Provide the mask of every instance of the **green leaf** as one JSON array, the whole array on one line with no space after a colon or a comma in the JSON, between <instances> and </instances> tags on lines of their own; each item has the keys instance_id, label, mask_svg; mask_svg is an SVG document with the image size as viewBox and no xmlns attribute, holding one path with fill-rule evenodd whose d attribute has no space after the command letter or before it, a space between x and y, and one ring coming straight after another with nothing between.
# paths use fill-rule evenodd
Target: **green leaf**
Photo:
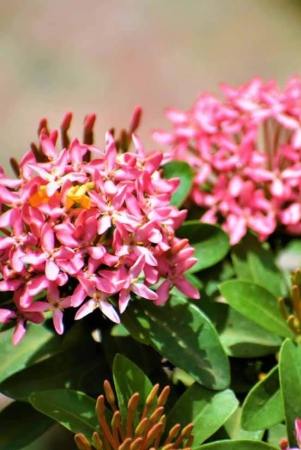
<instances>
[{"instance_id":1,"label":"green leaf","mask_svg":"<svg viewBox=\"0 0 301 450\"><path fill-rule=\"evenodd\" d=\"M250 439L261 440L264 434L264 430L248 431L244 430L241 425L242 408L238 407L232 415L226 422L224 425L224 427L228 435L232 439Z\"/></svg>"},{"instance_id":2,"label":"green leaf","mask_svg":"<svg viewBox=\"0 0 301 450\"><path fill-rule=\"evenodd\" d=\"M0 357L0 383L14 373L24 368L39 350L53 338L53 334L41 325L30 324L26 336L22 342L15 347L12 343L12 337L14 329L7 330L0 333L0 346L1 350Z\"/></svg>"},{"instance_id":3,"label":"green leaf","mask_svg":"<svg viewBox=\"0 0 301 450\"><path fill-rule=\"evenodd\" d=\"M286 429L285 425L281 423L282 424L278 424L272 427L268 430L268 440L267 440L269 444L274 445L277 447L279 446L279 443L282 438L286 436Z\"/></svg>"},{"instance_id":4,"label":"green leaf","mask_svg":"<svg viewBox=\"0 0 301 450\"><path fill-rule=\"evenodd\" d=\"M170 203L175 206L180 207L189 195L193 182L193 172L189 164L185 162L181 161L171 161L163 166L164 177L168 179L173 178L180 178L180 184L179 186L172 196Z\"/></svg>"},{"instance_id":5,"label":"green leaf","mask_svg":"<svg viewBox=\"0 0 301 450\"><path fill-rule=\"evenodd\" d=\"M199 447L194 448L194 450L251 450L279 450L279 448L270 445L265 443L254 440L226 440L222 441L219 441L203 445Z\"/></svg>"},{"instance_id":6,"label":"green leaf","mask_svg":"<svg viewBox=\"0 0 301 450\"><path fill-rule=\"evenodd\" d=\"M301 417L301 404L300 400L301 396L301 346L288 339L284 343L281 349L280 354L279 370L280 378L280 382L283 399L287 431L287 435L289 440L290 446L296 446L296 442L294 434L294 425L295 419Z\"/></svg>"},{"instance_id":7,"label":"green leaf","mask_svg":"<svg viewBox=\"0 0 301 450\"><path fill-rule=\"evenodd\" d=\"M85 377L88 371L96 367L100 375L98 377L98 383L100 383L102 378L106 375L101 361L99 355L88 347L84 349L79 349L69 350L53 356L12 375L0 384L0 391L6 395L15 399L23 401L27 401L30 395L34 392L60 388L72 388L78 390L90 389L90 386L85 384Z\"/></svg>"},{"instance_id":8,"label":"green leaf","mask_svg":"<svg viewBox=\"0 0 301 450\"><path fill-rule=\"evenodd\" d=\"M226 388L229 384L229 362L220 342L216 331L209 320L195 305L184 300L172 297L169 301L160 307L147 300L141 300L131 303L122 317L123 323L134 337L138 336L151 344L161 355L165 357L176 366L184 370L196 380L208 388L218 390Z\"/></svg>"},{"instance_id":9,"label":"green leaf","mask_svg":"<svg viewBox=\"0 0 301 450\"><path fill-rule=\"evenodd\" d=\"M220 285L220 291L230 305L239 312L255 322L262 327L279 336L286 337L293 337L294 334L285 321L279 310L277 298L272 293L260 286L250 282L235 280L231 280Z\"/></svg>"},{"instance_id":10,"label":"green leaf","mask_svg":"<svg viewBox=\"0 0 301 450\"><path fill-rule=\"evenodd\" d=\"M226 323L219 334L220 340L229 356L244 358L254 358L276 353L282 343L282 339L274 334L266 330L238 312L227 304L229 310ZM220 310L223 305L219 304L218 307Z\"/></svg>"},{"instance_id":11,"label":"green leaf","mask_svg":"<svg viewBox=\"0 0 301 450\"><path fill-rule=\"evenodd\" d=\"M113 375L115 388L118 400L119 408L124 425L126 424L126 420L128 409L128 401L135 392L139 392L139 399L134 418L134 424L137 426L145 404L148 395L153 387L152 383L149 379L139 368L139 367L127 358L119 354L117 354L114 359L113 368Z\"/></svg>"},{"instance_id":12,"label":"green leaf","mask_svg":"<svg viewBox=\"0 0 301 450\"><path fill-rule=\"evenodd\" d=\"M238 402L233 392L228 389L221 392L216 392L210 391L203 387L197 384L193 384L180 398L167 417L167 424L166 429L168 430L179 422L183 427L191 422L195 425L193 430L194 438L194 447L201 444L220 428L233 413L238 406Z\"/></svg>"},{"instance_id":13,"label":"green leaf","mask_svg":"<svg viewBox=\"0 0 301 450\"><path fill-rule=\"evenodd\" d=\"M35 440L51 427L55 424L53 421L33 408L30 404L16 401L12 403L0 412L0 446L1 450L19 450L28 445Z\"/></svg>"},{"instance_id":14,"label":"green leaf","mask_svg":"<svg viewBox=\"0 0 301 450\"><path fill-rule=\"evenodd\" d=\"M196 220L192 221L186 221L176 232L177 236L181 238L188 238L191 246L196 249L194 255L199 261L189 270L190 274L212 266L223 259L227 255L229 248L229 236L218 226L200 222Z\"/></svg>"},{"instance_id":15,"label":"green leaf","mask_svg":"<svg viewBox=\"0 0 301 450\"><path fill-rule=\"evenodd\" d=\"M57 389L59 390L50 390L33 393L29 399L35 409L50 417L74 433L83 433L90 442L94 430L100 433L100 429L95 411L96 400L83 393L71 390Z\"/></svg>"},{"instance_id":16,"label":"green leaf","mask_svg":"<svg viewBox=\"0 0 301 450\"><path fill-rule=\"evenodd\" d=\"M253 282L263 287L264 287L278 297L282 295L282 283L280 272L275 263L275 257L266 243L260 243L256 237L249 233L243 239L240 243L232 247L231 251L231 255L237 277L242 280Z\"/></svg>"},{"instance_id":17,"label":"green leaf","mask_svg":"<svg viewBox=\"0 0 301 450\"><path fill-rule=\"evenodd\" d=\"M284 417L284 411L279 382L278 366L275 366L264 379L255 385L246 398L242 410L242 425L244 429L250 431L266 429L283 421Z\"/></svg>"}]
</instances>

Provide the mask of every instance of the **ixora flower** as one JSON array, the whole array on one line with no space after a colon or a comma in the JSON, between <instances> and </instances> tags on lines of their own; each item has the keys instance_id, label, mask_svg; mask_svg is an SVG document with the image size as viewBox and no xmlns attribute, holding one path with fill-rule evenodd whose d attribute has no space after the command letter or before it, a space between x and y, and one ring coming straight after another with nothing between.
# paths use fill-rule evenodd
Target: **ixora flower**
<instances>
[{"instance_id":1,"label":"ixora flower","mask_svg":"<svg viewBox=\"0 0 301 450\"><path fill-rule=\"evenodd\" d=\"M196 262L188 241L175 237L175 230L184 221L186 213L169 204L171 196L179 184L178 179L164 180L159 169L164 155L159 152L146 154L139 139L132 134L139 122L140 108L135 111L128 133L123 133L121 141L115 141L112 134L107 133L104 151L93 145L93 129L95 115L88 116L85 122L83 144L76 139L70 142L67 132L72 118L69 112L61 124L62 151L57 150L58 131L49 133L46 120L41 121L39 129L39 147L33 144L19 164L12 158L12 165L19 179L10 179L0 169L0 291L12 291L12 308L0 310L0 324L15 320L17 324L12 343L17 344L25 334L27 321L42 323L45 311L52 311L54 328L59 334L63 334L63 309L70 307L79 308L74 319L80 319L97 308L112 321L118 323L120 319L115 307L118 303L120 313L124 312L133 294L162 305L168 298L169 290L173 285L191 298L199 298L199 292L184 278L184 272ZM127 147L132 137L137 151L130 152ZM155 284L160 288L157 294L152 288ZM174 251L179 247L179 254L176 259Z\"/></svg>"},{"instance_id":2,"label":"ixora flower","mask_svg":"<svg viewBox=\"0 0 301 450\"><path fill-rule=\"evenodd\" d=\"M84 435L80 433L75 436L75 441L79 450L146 450L151 449L156 450L160 448L166 450L174 450L183 448L190 450L192 446L194 437L192 433L193 427L192 422L182 429L180 424L175 424L167 433L165 429L166 419L164 412L164 406L167 400L170 390L168 386L164 388L158 397L159 385L155 385L148 396L142 411L138 411L139 393L134 393L129 400L126 419L122 423L121 414L116 405L115 396L113 391L109 382L105 380L104 385L105 394L98 397L96 405L96 412L102 434L102 440L97 432L93 432L92 445ZM108 424L105 412L105 398L112 409L113 415L110 425ZM166 436L165 440L162 437L164 432Z\"/></svg>"},{"instance_id":3,"label":"ixora flower","mask_svg":"<svg viewBox=\"0 0 301 450\"><path fill-rule=\"evenodd\" d=\"M248 229L255 231L261 240L266 240L275 230L300 235L301 228L301 79L296 76L290 79L282 91L273 79L265 83L259 78L254 78L248 83L235 89L227 85L220 86L225 98L221 100L209 94L201 94L191 109L185 112L171 109L166 112L174 127L172 132L156 131L153 136L157 142L171 146L171 157L185 161L194 169L194 183L190 195L190 200L202 209L201 220L205 222L219 223L230 235L232 245L239 242Z\"/></svg>"}]
</instances>

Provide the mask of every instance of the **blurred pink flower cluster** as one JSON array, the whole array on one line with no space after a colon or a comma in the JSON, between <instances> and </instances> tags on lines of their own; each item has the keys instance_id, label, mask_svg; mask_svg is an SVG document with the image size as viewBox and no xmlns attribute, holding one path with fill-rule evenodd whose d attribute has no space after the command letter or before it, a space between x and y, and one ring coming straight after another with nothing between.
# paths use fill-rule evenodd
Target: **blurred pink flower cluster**
<instances>
[{"instance_id":1,"label":"blurred pink flower cluster","mask_svg":"<svg viewBox=\"0 0 301 450\"><path fill-rule=\"evenodd\" d=\"M172 149L172 158L188 162L194 170L194 183L189 198L203 210L201 221L212 223L220 223L230 236L232 244L238 243L249 229L256 232L260 240L265 240L277 229L287 233L301 233L301 79L296 76L290 79L282 91L273 79L265 83L259 78L254 78L247 84L235 89L227 85L220 86L225 98L221 100L209 94L202 93L192 108L186 112L171 109L166 112L174 127L172 132L158 131L153 134L157 142L170 145Z\"/></svg>"},{"instance_id":2,"label":"blurred pink flower cluster","mask_svg":"<svg viewBox=\"0 0 301 450\"><path fill-rule=\"evenodd\" d=\"M13 291L14 309L0 309L0 322L5 323L12 320L17 322L13 342L18 343L26 333L26 321L37 323L44 321L44 311L52 311L54 326L58 334L63 333L63 309L70 307L78 308L74 319L80 319L99 307L102 313L117 324L120 320L114 306L116 301L121 314L126 308L132 293L155 302L158 306L166 301L172 286L176 286L181 292L193 298L200 297L197 291L185 278L183 273L197 261L193 257L194 249L190 247L187 240L175 237L175 231L185 219L186 213L169 204L171 196L179 184L177 179L164 180L159 169L163 156L159 151L146 155L138 138L132 136L137 151L117 151L113 136L107 133L105 151L74 139L70 144L67 132L72 116L67 114L62 123L63 151L57 151L56 144L58 132L41 131L39 149L34 146L15 167L19 175L18 180L7 177L2 169L0 173L0 257L0 291ZM86 136L91 134L95 116L88 116L85 125ZM149 288L157 284L156 292Z\"/></svg>"}]
</instances>

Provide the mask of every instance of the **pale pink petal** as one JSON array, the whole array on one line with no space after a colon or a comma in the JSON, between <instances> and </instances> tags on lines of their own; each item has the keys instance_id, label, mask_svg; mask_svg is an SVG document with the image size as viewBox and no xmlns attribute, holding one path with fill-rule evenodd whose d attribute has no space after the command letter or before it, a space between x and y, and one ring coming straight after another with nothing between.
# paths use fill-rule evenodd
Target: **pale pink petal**
<instances>
[{"instance_id":1,"label":"pale pink petal","mask_svg":"<svg viewBox=\"0 0 301 450\"><path fill-rule=\"evenodd\" d=\"M99 308L105 316L115 323L120 323L120 319L118 315L113 306L108 302L103 300L99 302Z\"/></svg>"},{"instance_id":2,"label":"pale pink petal","mask_svg":"<svg viewBox=\"0 0 301 450\"><path fill-rule=\"evenodd\" d=\"M57 278L60 270L56 263L52 260L48 259L47 261L46 259L45 270L45 274L48 280L53 281L55 281Z\"/></svg>"},{"instance_id":3,"label":"pale pink petal","mask_svg":"<svg viewBox=\"0 0 301 450\"><path fill-rule=\"evenodd\" d=\"M155 292L150 289L143 284L141 283L135 283L131 285L131 290L137 295L147 299L153 300L157 300L158 296Z\"/></svg>"},{"instance_id":4,"label":"pale pink petal","mask_svg":"<svg viewBox=\"0 0 301 450\"><path fill-rule=\"evenodd\" d=\"M127 307L129 302L131 298L129 291L125 289L122 289L119 294L119 300L118 304L120 313L123 313Z\"/></svg>"}]
</instances>

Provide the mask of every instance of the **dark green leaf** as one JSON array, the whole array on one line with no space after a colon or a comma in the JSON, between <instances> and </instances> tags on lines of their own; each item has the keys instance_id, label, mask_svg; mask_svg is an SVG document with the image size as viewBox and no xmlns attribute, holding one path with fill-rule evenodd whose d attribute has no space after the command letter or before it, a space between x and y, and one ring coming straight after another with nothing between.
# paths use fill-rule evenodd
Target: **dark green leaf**
<instances>
[{"instance_id":1,"label":"dark green leaf","mask_svg":"<svg viewBox=\"0 0 301 450\"><path fill-rule=\"evenodd\" d=\"M294 434L294 423L296 418L301 418L301 403L299 399L301 398L301 346L288 339L284 343L280 352L279 372L280 376L280 382L283 399L287 431L287 435L289 440L290 446L295 446L296 442Z\"/></svg>"},{"instance_id":2,"label":"dark green leaf","mask_svg":"<svg viewBox=\"0 0 301 450\"><path fill-rule=\"evenodd\" d=\"M151 344L161 355L165 357L176 366L184 370L198 382L211 389L225 389L229 384L229 363L215 330L210 321L194 304L173 297L160 308L148 300L140 300L131 304L123 315L123 323L132 335L136 338L136 336Z\"/></svg>"},{"instance_id":3,"label":"dark green leaf","mask_svg":"<svg viewBox=\"0 0 301 450\"><path fill-rule=\"evenodd\" d=\"M267 429L274 425L283 421L284 417L284 412L280 389L279 381L278 366L275 366L263 380L256 384L252 390L249 393L243 405L242 414L242 424L243 428L249 431Z\"/></svg>"},{"instance_id":4,"label":"dark green leaf","mask_svg":"<svg viewBox=\"0 0 301 450\"><path fill-rule=\"evenodd\" d=\"M193 172L190 165L185 162L181 161L171 161L163 166L164 177L168 179L173 178L180 178L180 184L179 186L172 196L171 200L171 204L175 206L180 207L189 195L193 182Z\"/></svg>"},{"instance_id":5,"label":"dark green leaf","mask_svg":"<svg viewBox=\"0 0 301 450\"><path fill-rule=\"evenodd\" d=\"M233 392L228 389L221 392L214 392L194 383L182 396L175 405L167 417L167 424L166 429L168 430L177 423L180 423L183 427L192 422L194 425L193 433L195 437L194 440L194 447L199 445L207 439L224 424L226 420L230 417L238 406L238 402Z\"/></svg>"},{"instance_id":6,"label":"dark green leaf","mask_svg":"<svg viewBox=\"0 0 301 450\"><path fill-rule=\"evenodd\" d=\"M59 389L57 390L51 390L36 392L31 395L29 400L35 409L50 417L74 433L83 433L90 441L94 431L100 432L100 429L95 411L96 401L92 398L83 393L70 390Z\"/></svg>"},{"instance_id":7,"label":"dark green leaf","mask_svg":"<svg viewBox=\"0 0 301 450\"><path fill-rule=\"evenodd\" d=\"M254 440L226 440L224 441L220 441L207 444L194 448L194 450L250 450L279 450L279 448L270 445L265 443Z\"/></svg>"},{"instance_id":8,"label":"dark green leaf","mask_svg":"<svg viewBox=\"0 0 301 450\"><path fill-rule=\"evenodd\" d=\"M220 261L227 255L229 248L229 236L218 226L200 222L196 220L194 221L186 221L177 231L177 236L181 238L188 238L190 244L195 250L194 256L199 260L189 271L191 273L197 272L213 265Z\"/></svg>"},{"instance_id":9,"label":"dark green leaf","mask_svg":"<svg viewBox=\"0 0 301 450\"><path fill-rule=\"evenodd\" d=\"M72 388L77 390L89 388L86 384L85 379L87 372L94 368L98 370L98 382L99 384L105 375L104 369L99 355L90 348L84 349L74 349L74 351L69 350L53 356L45 360L31 366L13 375L0 384L0 392L10 397L20 400L27 401L32 392L43 391L48 389L67 388Z\"/></svg>"},{"instance_id":10,"label":"dark green leaf","mask_svg":"<svg viewBox=\"0 0 301 450\"><path fill-rule=\"evenodd\" d=\"M227 354L231 356L243 358L250 358L264 356L276 352L281 345L282 339L276 335L268 331L246 317L239 313L234 309L228 305L228 312L227 321L224 327L221 331L219 335L221 342L226 350ZM219 304L218 307L222 309L225 315L223 305Z\"/></svg>"},{"instance_id":11,"label":"dark green leaf","mask_svg":"<svg viewBox=\"0 0 301 450\"><path fill-rule=\"evenodd\" d=\"M262 327L279 336L286 337L293 337L294 335L292 331L288 326L279 309L277 299L271 292L260 286L250 282L235 280L231 280L220 285L220 291L230 305L239 312L255 322Z\"/></svg>"},{"instance_id":12,"label":"dark green leaf","mask_svg":"<svg viewBox=\"0 0 301 450\"><path fill-rule=\"evenodd\" d=\"M281 275L275 263L275 257L266 243L260 243L256 237L248 233L242 240L240 243L232 247L231 251L231 255L237 277L242 280L253 282L263 287L264 287L278 297L283 294L282 289Z\"/></svg>"},{"instance_id":13,"label":"dark green leaf","mask_svg":"<svg viewBox=\"0 0 301 450\"><path fill-rule=\"evenodd\" d=\"M12 374L24 368L27 364L37 353L41 347L51 340L53 334L41 325L37 325L31 324L28 328L27 334L21 343L15 346L12 343L13 328L0 333L0 346L1 350L0 357L0 382L4 380Z\"/></svg>"},{"instance_id":14,"label":"dark green leaf","mask_svg":"<svg viewBox=\"0 0 301 450\"><path fill-rule=\"evenodd\" d=\"M119 354L114 358L113 369L113 373L114 383L118 400L118 403L124 425L126 424L126 420L128 409L128 402L132 395L137 392L139 393L139 400L134 418L134 424L138 426L138 419L142 413L146 399L153 386L147 376L131 361L127 358Z\"/></svg>"},{"instance_id":15,"label":"dark green leaf","mask_svg":"<svg viewBox=\"0 0 301 450\"><path fill-rule=\"evenodd\" d=\"M19 450L28 445L35 440L54 424L53 420L50 419L33 408L30 404L16 401L12 403L0 412L0 446L1 450Z\"/></svg>"}]
</instances>

